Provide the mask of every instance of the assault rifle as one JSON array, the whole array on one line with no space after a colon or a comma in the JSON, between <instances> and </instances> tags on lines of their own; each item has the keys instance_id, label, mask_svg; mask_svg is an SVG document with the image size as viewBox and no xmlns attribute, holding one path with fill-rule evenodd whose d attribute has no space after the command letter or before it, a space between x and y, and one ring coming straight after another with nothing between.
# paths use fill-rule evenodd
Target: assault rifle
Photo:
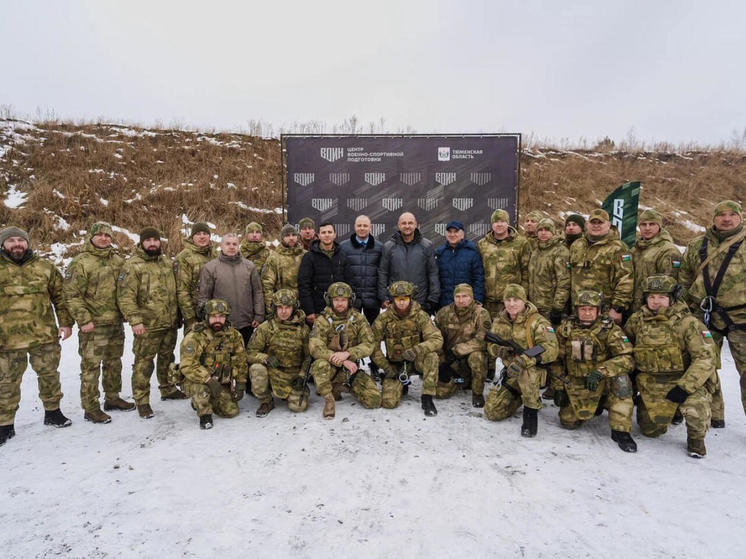
<instances>
[{"instance_id":1,"label":"assault rifle","mask_svg":"<svg viewBox=\"0 0 746 559\"><path fill-rule=\"evenodd\" d=\"M535 359L537 364L541 364L541 354L545 353L545 349L540 343L530 348L525 349L515 342L511 340L504 339L497 334L489 331L485 336L485 341L498 345L511 348L517 355L522 354Z\"/></svg>"},{"instance_id":2,"label":"assault rifle","mask_svg":"<svg viewBox=\"0 0 746 559\"><path fill-rule=\"evenodd\" d=\"M301 390L301 394L299 400L299 406L302 407L304 398L307 396L308 385L309 379L311 375L311 367L313 360L309 358L309 362L305 370L305 373Z\"/></svg>"}]
</instances>

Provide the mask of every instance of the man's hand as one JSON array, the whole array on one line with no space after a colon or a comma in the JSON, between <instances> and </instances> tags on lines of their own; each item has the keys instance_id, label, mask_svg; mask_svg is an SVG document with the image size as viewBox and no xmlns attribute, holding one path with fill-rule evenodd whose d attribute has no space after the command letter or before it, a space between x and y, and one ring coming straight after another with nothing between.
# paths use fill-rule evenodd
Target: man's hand
<instances>
[{"instance_id":1,"label":"man's hand","mask_svg":"<svg viewBox=\"0 0 746 559\"><path fill-rule=\"evenodd\" d=\"M617 325L621 325L622 319L622 314L613 309L608 310L608 315Z\"/></svg>"},{"instance_id":2,"label":"man's hand","mask_svg":"<svg viewBox=\"0 0 746 559\"><path fill-rule=\"evenodd\" d=\"M594 391L597 389L599 384L604 377L603 373L597 370L594 370L587 374L585 378L585 386L587 390Z\"/></svg>"},{"instance_id":3,"label":"man's hand","mask_svg":"<svg viewBox=\"0 0 746 559\"><path fill-rule=\"evenodd\" d=\"M269 367L275 369L279 368L280 364L277 358L273 355L269 355L265 358L264 363Z\"/></svg>"},{"instance_id":4,"label":"man's hand","mask_svg":"<svg viewBox=\"0 0 746 559\"><path fill-rule=\"evenodd\" d=\"M63 326L58 329L58 337L62 339L63 340L65 340L71 336L72 332L72 328L68 326Z\"/></svg>"},{"instance_id":5,"label":"man's hand","mask_svg":"<svg viewBox=\"0 0 746 559\"><path fill-rule=\"evenodd\" d=\"M411 349L407 349L403 351L401 355L403 360L411 362L415 361L416 357L416 356L415 352Z\"/></svg>"},{"instance_id":6,"label":"man's hand","mask_svg":"<svg viewBox=\"0 0 746 559\"><path fill-rule=\"evenodd\" d=\"M306 321L311 325L313 325L316 319L316 314L310 314L306 316Z\"/></svg>"},{"instance_id":7,"label":"man's hand","mask_svg":"<svg viewBox=\"0 0 746 559\"><path fill-rule=\"evenodd\" d=\"M253 320L251 324L251 327L255 329L260 325L259 321L255 320Z\"/></svg>"},{"instance_id":8,"label":"man's hand","mask_svg":"<svg viewBox=\"0 0 746 559\"><path fill-rule=\"evenodd\" d=\"M359 370L359 366L354 362L349 360L345 360L342 364L343 367L352 375L356 374Z\"/></svg>"},{"instance_id":9,"label":"man's hand","mask_svg":"<svg viewBox=\"0 0 746 559\"><path fill-rule=\"evenodd\" d=\"M146 329L143 324L139 324L137 325L133 325L132 327L132 331L134 335L138 336L142 335L146 333Z\"/></svg>"},{"instance_id":10,"label":"man's hand","mask_svg":"<svg viewBox=\"0 0 746 559\"><path fill-rule=\"evenodd\" d=\"M345 361L349 358L350 354L346 351L340 351L332 354L329 358L329 362L335 366L339 367L342 366Z\"/></svg>"},{"instance_id":11,"label":"man's hand","mask_svg":"<svg viewBox=\"0 0 746 559\"><path fill-rule=\"evenodd\" d=\"M381 309L388 309L390 305L390 301L387 299L388 300L384 300L381 305Z\"/></svg>"},{"instance_id":12,"label":"man's hand","mask_svg":"<svg viewBox=\"0 0 746 559\"><path fill-rule=\"evenodd\" d=\"M468 349L468 345L463 343L455 344L451 350L453 355L460 358L465 356L469 353Z\"/></svg>"},{"instance_id":13,"label":"man's hand","mask_svg":"<svg viewBox=\"0 0 746 559\"><path fill-rule=\"evenodd\" d=\"M93 321L91 321L81 326L80 327L80 331L83 333L89 333L93 331L95 326L94 325Z\"/></svg>"}]
</instances>

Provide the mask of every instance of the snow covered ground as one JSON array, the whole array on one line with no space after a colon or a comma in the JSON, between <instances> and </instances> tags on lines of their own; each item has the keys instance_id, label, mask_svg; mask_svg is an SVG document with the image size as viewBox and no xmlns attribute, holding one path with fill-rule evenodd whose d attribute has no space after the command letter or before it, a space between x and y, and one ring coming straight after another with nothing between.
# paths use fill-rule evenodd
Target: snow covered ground
<instances>
[{"instance_id":1,"label":"snow covered ground","mask_svg":"<svg viewBox=\"0 0 746 559\"><path fill-rule=\"evenodd\" d=\"M153 407L158 415L146 422L133 413L114 413L111 425L84 423L79 405L77 339L63 342L63 411L75 421L69 429L44 428L34 373L30 369L24 377L21 407L15 421L17 436L0 449L0 558L44 557L197 557L389 558L446 557L618 557L663 558L738 557L746 547L746 421L740 403L737 374L726 349L722 377L725 392L727 429L708 433L706 460L694 460L685 455L685 425L677 426L659 440L645 439L634 429L640 452L632 455L621 452L610 439L606 414L574 433L560 429L552 403L540 412L539 437L526 440L519 435L520 416L494 424L471 406L468 393L437 403L439 416L425 419L420 409L418 385L397 410L364 410L346 394L333 422L321 419L321 400L313 393L308 413L294 416L281 403L266 419L255 418L256 400L248 396L241 403L241 416L228 420L218 418L212 431L201 431L188 401L161 402L153 388ZM123 394L130 395L131 337L128 332Z\"/></svg>"}]
</instances>

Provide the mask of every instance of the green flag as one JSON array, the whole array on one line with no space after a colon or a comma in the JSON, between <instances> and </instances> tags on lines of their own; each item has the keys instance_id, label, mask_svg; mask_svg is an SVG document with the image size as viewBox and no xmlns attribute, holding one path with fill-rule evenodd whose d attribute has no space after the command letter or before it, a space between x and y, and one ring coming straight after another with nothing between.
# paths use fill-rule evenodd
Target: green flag
<instances>
[{"instance_id":1,"label":"green flag","mask_svg":"<svg viewBox=\"0 0 746 559\"><path fill-rule=\"evenodd\" d=\"M606 198L601 207L609 214L612 226L616 227L620 235L621 240L625 242L629 247L633 246L635 242L640 188L640 181L634 181L623 184L610 194Z\"/></svg>"}]
</instances>

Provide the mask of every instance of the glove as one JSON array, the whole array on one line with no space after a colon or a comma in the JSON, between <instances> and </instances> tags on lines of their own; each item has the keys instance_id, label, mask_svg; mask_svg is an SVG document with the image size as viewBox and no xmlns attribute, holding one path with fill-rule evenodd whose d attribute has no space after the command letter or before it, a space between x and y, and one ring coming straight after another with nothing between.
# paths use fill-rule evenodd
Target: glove
<instances>
[{"instance_id":1,"label":"glove","mask_svg":"<svg viewBox=\"0 0 746 559\"><path fill-rule=\"evenodd\" d=\"M302 376L298 376L294 378L293 378L291 382L291 386L294 391L300 392L303 390L304 382L304 377Z\"/></svg>"},{"instance_id":2,"label":"glove","mask_svg":"<svg viewBox=\"0 0 746 559\"><path fill-rule=\"evenodd\" d=\"M549 314L549 319L551 323L551 324L555 326L560 324L562 320L562 311L560 310L551 310Z\"/></svg>"},{"instance_id":3,"label":"glove","mask_svg":"<svg viewBox=\"0 0 746 559\"><path fill-rule=\"evenodd\" d=\"M406 361L413 362L416 358L415 352L411 349L406 349L401 354L402 358Z\"/></svg>"},{"instance_id":4,"label":"glove","mask_svg":"<svg viewBox=\"0 0 746 559\"><path fill-rule=\"evenodd\" d=\"M218 398L222 391L222 386L219 381L211 377L206 383L209 390L212 396L212 397Z\"/></svg>"},{"instance_id":5,"label":"glove","mask_svg":"<svg viewBox=\"0 0 746 559\"><path fill-rule=\"evenodd\" d=\"M570 402L566 391L564 390L555 390L553 400L555 405L559 407L563 407L567 406Z\"/></svg>"},{"instance_id":6,"label":"glove","mask_svg":"<svg viewBox=\"0 0 746 559\"><path fill-rule=\"evenodd\" d=\"M524 370L534 365L535 361L533 358L528 357L524 355L518 355L510 364L507 369L508 376L512 377L516 377L520 375Z\"/></svg>"},{"instance_id":7,"label":"glove","mask_svg":"<svg viewBox=\"0 0 746 559\"><path fill-rule=\"evenodd\" d=\"M268 367L276 369L279 368L280 364L278 360L275 356L271 355L269 355L265 358L264 362Z\"/></svg>"},{"instance_id":8,"label":"glove","mask_svg":"<svg viewBox=\"0 0 746 559\"><path fill-rule=\"evenodd\" d=\"M232 394L233 401L237 402L241 400L244 396L246 388L246 383L237 382L235 385L235 388Z\"/></svg>"},{"instance_id":9,"label":"glove","mask_svg":"<svg viewBox=\"0 0 746 559\"><path fill-rule=\"evenodd\" d=\"M498 345L496 344L490 344L488 347L489 354L494 358L499 358L504 361L505 361L514 354L512 348Z\"/></svg>"},{"instance_id":10,"label":"glove","mask_svg":"<svg viewBox=\"0 0 746 559\"><path fill-rule=\"evenodd\" d=\"M676 384L667 394L665 398L670 401L675 403L680 404L684 403L686 399L691 395Z\"/></svg>"},{"instance_id":11,"label":"glove","mask_svg":"<svg viewBox=\"0 0 746 559\"><path fill-rule=\"evenodd\" d=\"M599 384L604 377L604 376L600 371L594 370L587 374L585 378L585 386L587 390L594 391L597 389Z\"/></svg>"},{"instance_id":12,"label":"glove","mask_svg":"<svg viewBox=\"0 0 746 559\"><path fill-rule=\"evenodd\" d=\"M398 379L398 373L391 367L387 367L383 369L384 377L384 378L392 380Z\"/></svg>"}]
</instances>

